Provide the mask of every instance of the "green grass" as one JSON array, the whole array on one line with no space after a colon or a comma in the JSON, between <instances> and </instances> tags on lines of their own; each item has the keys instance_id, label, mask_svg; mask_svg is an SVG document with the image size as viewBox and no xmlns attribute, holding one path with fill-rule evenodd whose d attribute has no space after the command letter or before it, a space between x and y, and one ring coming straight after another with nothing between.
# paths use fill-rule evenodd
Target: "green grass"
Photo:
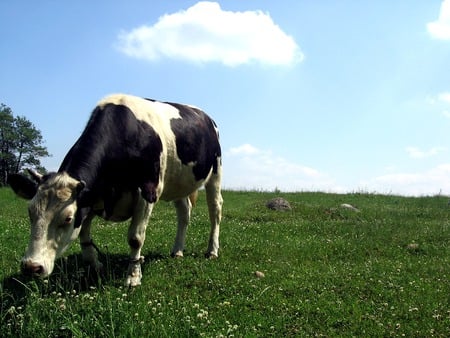
<instances>
[{"instance_id":1,"label":"green grass","mask_svg":"<svg viewBox=\"0 0 450 338\"><path fill-rule=\"evenodd\" d=\"M101 220L95 220L93 235L102 252L101 259L106 265L107 275L101 280L92 278L82 263L78 243L74 244L64 258L58 261L54 272L48 280L27 280L19 274L19 263L28 242L29 226L25 202L15 197L9 189L0 189L0 266L1 290L0 335L33 337L155 337L358 336L397 336L450 337L450 209L446 197L410 198L369 194L346 194L300 193L224 192L224 215L222 224L220 257L216 260L204 260L209 227L204 196L202 192L188 231L187 246L184 259L172 259L169 255L175 234L175 214L171 204L162 202L154 210L143 252L146 258L143 270L142 286L132 289L123 287L127 264L126 224L109 224ZM265 202L276 195L288 199L294 209L289 212L275 212L265 208ZM361 209L359 213L340 208L340 203L349 203ZM263 278L255 277L256 270L265 273Z\"/></svg>"}]
</instances>

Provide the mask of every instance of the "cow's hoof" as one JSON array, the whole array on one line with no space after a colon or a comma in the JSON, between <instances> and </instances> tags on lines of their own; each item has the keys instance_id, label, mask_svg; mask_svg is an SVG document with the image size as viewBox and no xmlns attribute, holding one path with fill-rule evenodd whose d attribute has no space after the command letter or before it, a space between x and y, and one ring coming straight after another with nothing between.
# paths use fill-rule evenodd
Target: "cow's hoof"
<instances>
[{"instance_id":1,"label":"cow's hoof","mask_svg":"<svg viewBox=\"0 0 450 338\"><path fill-rule=\"evenodd\" d=\"M141 262L143 262L144 258L145 257L140 257L139 259L131 261L128 267L128 271L127 276L125 283L125 286L130 287L134 287L140 285L141 285L142 274L141 269Z\"/></svg>"},{"instance_id":2,"label":"cow's hoof","mask_svg":"<svg viewBox=\"0 0 450 338\"><path fill-rule=\"evenodd\" d=\"M172 252L171 255L174 259L175 258L183 258L183 251L179 250L180 251Z\"/></svg>"},{"instance_id":3,"label":"cow's hoof","mask_svg":"<svg viewBox=\"0 0 450 338\"><path fill-rule=\"evenodd\" d=\"M141 277L129 276L128 276L125 282L125 286L128 287L135 287L141 285Z\"/></svg>"},{"instance_id":4,"label":"cow's hoof","mask_svg":"<svg viewBox=\"0 0 450 338\"><path fill-rule=\"evenodd\" d=\"M217 253L207 252L209 253L205 253L205 257L208 259L216 259L218 258L218 254Z\"/></svg>"}]
</instances>

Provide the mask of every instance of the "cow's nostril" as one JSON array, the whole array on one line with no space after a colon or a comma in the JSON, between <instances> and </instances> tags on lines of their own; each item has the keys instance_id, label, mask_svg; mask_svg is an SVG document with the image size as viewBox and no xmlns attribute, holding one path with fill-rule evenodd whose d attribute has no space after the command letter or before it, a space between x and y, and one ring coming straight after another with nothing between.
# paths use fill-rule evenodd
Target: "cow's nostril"
<instances>
[{"instance_id":1,"label":"cow's nostril","mask_svg":"<svg viewBox=\"0 0 450 338\"><path fill-rule=\"evenodd\" d=\"M43 274L44 270L44 268L41 264L30 262L25 262L22 267L22 269L24 274L33 275L39 275Z\"/></svg>"},{"instance_id":2,"label":"cow's nostril","mask_svg":"<svg viewBox=\"0 0 450 338\"><path fill-rule=\"evenodd\" d=\"M42 274L44 269L42 265L37 264L33 264L31 268L31 271L34 273L39 275Z\"/></svg>"}]
</instances>

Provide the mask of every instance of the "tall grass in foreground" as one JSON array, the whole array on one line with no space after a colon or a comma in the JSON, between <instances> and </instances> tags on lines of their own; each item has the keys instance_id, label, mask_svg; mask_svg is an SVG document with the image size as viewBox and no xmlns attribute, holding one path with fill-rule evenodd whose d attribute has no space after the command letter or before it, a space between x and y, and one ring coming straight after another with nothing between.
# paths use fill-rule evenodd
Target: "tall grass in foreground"
<instances>
[{"instance_id":1,"label":"tall grass in foreground","mask_svg":"<svg viewBox=\"0 0 450 338\"><path fill-rule=\"evenodd\" d=\"M284 194L225 191L220 256L217 260L204 260L209 227L204 195L201 194L188 231L187 247L184 259L171 259L169 254L175 233L175 214L171 204L162 202L156 207L147 232L143 285L134 289L122 288L126 271L128 248L126 241L127 223L109 224L101 220L95 221L93 236L101 250L107 274L101 279L94 276L82 265L79 246L75 243L65 257L58 261L55 271L48 280L27 280L19 274L19 262L28 242L29 226L25 202L15 197L9 189L0 189L0 292L0 336L31 337L148 337L357 336L450 336L450 210L445 197L410 198L367 194L340 195L317 193ZM290 201L293 211L281 213L266 209L265 201L279 195ZM361 209L359 213L340 208L340 203L350 203ZM264 277L256 277L255 271L263 272Z\"/></svg>"}]
</instances>

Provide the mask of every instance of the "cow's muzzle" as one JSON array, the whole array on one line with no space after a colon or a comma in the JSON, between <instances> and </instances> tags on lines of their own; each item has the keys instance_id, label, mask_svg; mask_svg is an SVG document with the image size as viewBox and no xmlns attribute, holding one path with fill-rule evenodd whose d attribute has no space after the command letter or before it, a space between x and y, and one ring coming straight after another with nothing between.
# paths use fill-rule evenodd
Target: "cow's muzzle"
<instances>
[{"instance_id":1,"label":"cow's muzzle","mask_svg":"<svg viewBox=\"0 0 450 338\"><path fill-rule=\"evenodd\" d=\"M26 261L22 261L22 267L21 265L22 272L24 275L42 277L46 276L47 274L45 270L44 266L38 263L27 260Z\"/></svg>"}]
</instances>

